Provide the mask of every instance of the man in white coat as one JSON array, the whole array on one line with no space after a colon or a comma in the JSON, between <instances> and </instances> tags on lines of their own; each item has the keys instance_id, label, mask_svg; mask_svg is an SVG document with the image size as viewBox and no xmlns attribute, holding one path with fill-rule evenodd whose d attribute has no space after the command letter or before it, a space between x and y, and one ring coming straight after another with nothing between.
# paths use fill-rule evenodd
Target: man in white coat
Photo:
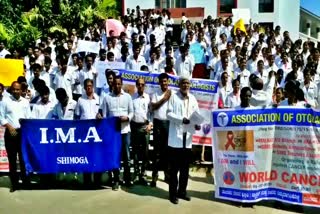
<instances>
[{"instance_id":1,"label":"man in white coat","mask_svg":"<svg viewBox=\"0 0 320 214\"><path fill-rule=\"evenodd\" d=\"M196 130L200 130L200 126L198 124L194 124L190 119L192 114L199 111L198 103L195 97L189 93L190 87L190 81L188 78L182 77L179 82L180 89L176 94L171 95L168 106L167 117L170 122L169 130L168 147L169 175L169 199L171 203L178 204L178 198L188 201L192 200L187 196L186 192L189 174L189 163L191 158L192 136ZM179 182L177 177L179 171Z\"/></svg>"}]
</instances>

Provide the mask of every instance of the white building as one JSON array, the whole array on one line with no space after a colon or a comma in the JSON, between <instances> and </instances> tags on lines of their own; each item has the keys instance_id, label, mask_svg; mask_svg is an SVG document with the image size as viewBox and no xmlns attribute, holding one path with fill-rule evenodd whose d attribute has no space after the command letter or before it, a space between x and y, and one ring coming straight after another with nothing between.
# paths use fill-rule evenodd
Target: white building
<instances>
[{"instance_id":1,"label":"white building","mask_svg":"<svg viewBox=\"0 0 320 214\"><path fill-rule=\"evenodd\" d=\"M268 25L273 28L279 25L282 31L289 31L290 35L293 40L300 38L304 40L308 39L313 40L319 39L320 35L320 17L319 17L300 7L300 0L134 0L123 0L123 8L135 8L138 4L141 9L160 8L179 8L179 17L181 13L181 8L200 8L204 11L202 16L206 17L210 14L213 18L220 16L226 17L232 15L232 8L250 8L252 21L255 23L260 23L263 25ZM185 13L187 17L197 17L192 14L194 10L189 10Z\"/></svg>"},{"instance_id":2,"label":"white building","mask_svg":"<svg viewBox=\"0 0 320 214\"><path fill-rule=\"evenodd\" d=\"M320 17L307 10L303 8L301 8L300 11L300 38L303 40L309 40L315 42L319 41L320 43Z\"/></svg>"}]
</instances>

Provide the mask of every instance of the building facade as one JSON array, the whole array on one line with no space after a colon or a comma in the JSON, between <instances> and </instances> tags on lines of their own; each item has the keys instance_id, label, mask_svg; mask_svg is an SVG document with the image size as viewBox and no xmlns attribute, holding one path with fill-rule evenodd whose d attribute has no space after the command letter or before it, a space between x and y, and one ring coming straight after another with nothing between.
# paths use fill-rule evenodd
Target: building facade
<instances>
[{"instance_id":1,"label":"building facade","mask_svg":"<svg viewBox=\"0 0 320 214\"><path fill-rule=\"evenodd\" d=\"M303 8L301 8L300 11L300 38L305 41L306 40L310 40L314 42L320 42L320 17L307 10Z\"/></svg>"},{"instance_id":2,"label":"building facade","mask_svg":"<svg viewBox=\"0 0 320 214\"><path fill-rule=\"evenodd\" d=\"M225 17L232 15L232 8L245 8L250 9L252 22L270 26L274 29L277 25L281 26L281 31L289 31L292 39L295 40L299 38L306 40L320 40L320 17L319 17L300 7L300 0L134 0L136 1L128 0L123 0L123 12L127 8L135 9L138 4L141 9L148 9L153 8L157 9L166 8L171 8L172 11L180 11L172 18L177 18L181 17L181 12L185 9L186 16L191 19L196 17L198 19L199 14L203 14L202 18L211 15L212 17L216 17L220 16Z\"/></svg>"}]
</instances>

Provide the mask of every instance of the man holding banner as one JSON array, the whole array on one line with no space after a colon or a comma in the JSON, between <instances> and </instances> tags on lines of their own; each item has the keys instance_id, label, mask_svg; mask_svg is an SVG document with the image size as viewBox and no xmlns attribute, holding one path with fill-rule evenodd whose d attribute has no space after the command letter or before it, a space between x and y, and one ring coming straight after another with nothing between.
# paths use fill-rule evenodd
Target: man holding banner
<instances>
[{"instance_id":1,"label":"man holding banner","mask_svg":"<svg viewBox=\"0 0 320 214\"><path fill-rule=\"evenodd\" d=\"M121 124L122 149L122 159L124 167L124 181L126 186L130 186L132 185L130 169L130 131L131 133L130 126L130 122L133 117L133 104L131 96L122 90L122 79L119 75L114 78L113 91L104 97L101 107L102 111L102 116L107 118L112 117L118 117ZM116 191L119 189L119 185L120 169L115 169L117 170L113 170L113 182L112 189Z\"/></svg>"},{"instance_id":2,"label":"man holding banner","mask_svg":"<svg viewBox=\"0 0 320 214\"><path fill-rule=\"evenodd\" d=\"M0 109L0 125L4 126L6 129L4 137L6 150L7 152L9 163L9 175L11 183L10 192L14 192L15 190L19 189L19 177L17 171L17 153L19 156L19 160L21 173L21 177L24 185L28 185L29 181L27 178L26 174L24 161L22 156L21 145L21 137L20 120L30 118L31 113L30 110L30 104L25 98L21 97L21 85L17 82L13 82L11 86L11 92L12 94L9 98L4 100Z\"/></svg>"},{"instance_id":3,"label":"man holding banner","mask_svg":"<svg viewBox=\"0 0 320 214\"><path fill-rule=\"evenodd\" d=\"M95 119L99 109L99 97L94 92L94 84L92 79L85 79L84 83L85 95L82 95L79 99L76 106L75 111L75 118L77 119L86 120L91 119ZM92 183L91 173L85 173L83 176L84 184L90 186ZM101 183L101 173L95 173L94 176L94 184L98 187Z\"/></svg>"},{"instance_id":4,"label":"man holding banner","mask_svg":"<svg viewBox=\"0 0 320 214\"><path fill-rule=\"evenodd\" d=\"M133 104L134 114L131 123L131 138L132 146L134 157L133 156L134 162L135 176L137 181L142 185L146 185L148 184L145 178L146 167L148 162L148 150L149 134L152 128L152 124L150 121L150 113L149 109L150 103L150 96L144 92L145 86L145 82L144 78L138 78L136 81L137 93L133 94L132 98L133 100Z\"/></svg>"}]
</instances>

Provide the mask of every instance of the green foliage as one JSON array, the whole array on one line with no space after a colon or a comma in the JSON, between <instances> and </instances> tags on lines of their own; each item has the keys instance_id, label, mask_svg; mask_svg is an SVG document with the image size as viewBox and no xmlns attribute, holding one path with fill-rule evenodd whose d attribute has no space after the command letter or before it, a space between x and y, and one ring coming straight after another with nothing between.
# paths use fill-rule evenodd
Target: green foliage
<instances>
[{"instance_id":1,"label":"green foliage","mask_svg":"<svg viewBox=\"0 0 320 214\"><path fill-rule=\"evenodd\" d=\"M115 0L41 0L35 1L13 0L0 0L0 8L7 13L0 13L0 39L5 39L9 49L16 48L20 48L25 50L30 43L34 43L36 40L49 33L59 32L67 35L70 30L73 29L80 30L101 20L107 19L109 17L117 17L119 14L119 1ZM53 11L58 11L58 13L54 13ZM57 6L60 8L53 8Z\"/></svg>"}]
</instances>

